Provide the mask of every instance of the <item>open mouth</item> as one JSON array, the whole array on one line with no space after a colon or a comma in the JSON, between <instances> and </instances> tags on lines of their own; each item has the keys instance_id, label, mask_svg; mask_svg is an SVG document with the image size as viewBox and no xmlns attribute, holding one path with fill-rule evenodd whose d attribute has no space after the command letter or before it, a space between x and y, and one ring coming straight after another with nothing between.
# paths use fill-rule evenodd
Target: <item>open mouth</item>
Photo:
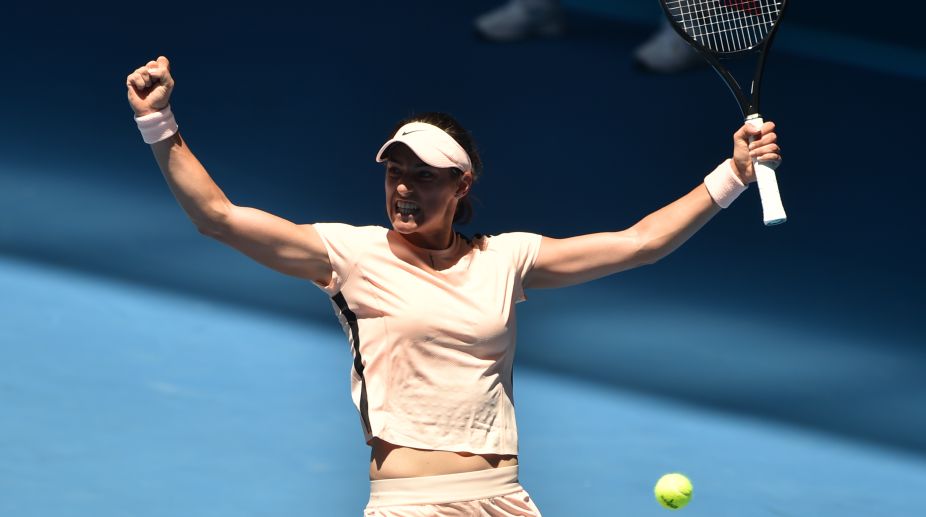
<instances>
[{"instance_id":1,"label":"open mouth","mask_svg":"<svg viewBox=\"0 0 926 517\"><path fill-rule=\"evenodd\" d=\"M416 203L404 201L397 201L395 207L397 212L398 212L404 216L413 215L420 212L420 207Z\"/></svg>"}]
</instances>

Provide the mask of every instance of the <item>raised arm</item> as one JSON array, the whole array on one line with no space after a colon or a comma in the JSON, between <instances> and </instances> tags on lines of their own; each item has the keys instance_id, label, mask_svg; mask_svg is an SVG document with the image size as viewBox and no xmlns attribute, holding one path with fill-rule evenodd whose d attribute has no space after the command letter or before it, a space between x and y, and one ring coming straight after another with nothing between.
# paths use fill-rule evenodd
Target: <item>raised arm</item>
<instances>
[{"instance_id":1,"label":"raised arm","mask_svg":"<svg viewBox=\"0 0 926 517\"><path fill-rule=\"evenodd\" d=\"M555 288L579 284L643 265L655 263L677 249L722 209L713 198L705 183L701 183L685 196L647 216L627 230L584 235L563 239L544 237L533 269L529 272L524 281L525 288ZM717 174L730 174L743 186L756 181L752 162L753 158L763 161L780 161L780 151L772 122L766 122L760 132L745 123L734 135L734 157L720 166L728 169L718 169ZM750 137L756 140L750 144Z\"/></svg>"},{"instance_id":2,"label":"raised arm","mask_svg":"<svg viewBox=\"0 0 926 517\"><path fill-rule=\"evenodd\" d=\"M199 232L225 243L264 265L282 273L327 284L330 280L332 273L326 249L312 225L298 225L276 216L256 209L232 204L191 151L178 132L167 138L151 144L152 152L171 191ZM157 61L150 61L127 76L128 100L137 117L143 117L167 108L169 97L174 85L167 58L161 55Z\"/></svg>"}]
</instances>

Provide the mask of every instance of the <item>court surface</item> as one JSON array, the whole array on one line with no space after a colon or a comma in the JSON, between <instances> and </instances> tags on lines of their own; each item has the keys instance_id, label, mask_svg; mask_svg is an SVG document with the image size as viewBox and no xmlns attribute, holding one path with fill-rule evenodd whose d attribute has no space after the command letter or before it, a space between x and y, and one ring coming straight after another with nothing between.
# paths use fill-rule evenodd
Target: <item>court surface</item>
<instances>
[{"instance_id":1,"label":"court surface","mask_svg":"<svg viewBox=\"0 0 926 517\"><path fill-rule=\"evenodd\" d=\"M366 501L368 454L348 391L351 362L346 340L335 325L318 325L95 276L4 258L0 259L0 306L5 322L0 331L4 346L0 360L0 395L4 410L0 436L0 514L20 517L195 516L358 516ZM661 474L679 470L692 478L696 494L683 516L915 516L918 494L926 492L926 460L892 451L764 421L702 409L519 367L514 376L521 442L521 480L546 516L617 515L640 516L664 514L652 496L652 485Z\"/></svg>"}]
</instances>

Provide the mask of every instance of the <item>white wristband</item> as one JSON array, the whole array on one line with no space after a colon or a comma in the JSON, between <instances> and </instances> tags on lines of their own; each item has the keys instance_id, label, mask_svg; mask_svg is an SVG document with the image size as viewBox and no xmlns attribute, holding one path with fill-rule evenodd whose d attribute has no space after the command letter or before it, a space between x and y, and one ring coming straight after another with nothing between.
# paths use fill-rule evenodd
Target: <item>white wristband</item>
<instances>
[{"instance_id":1,"label":"white wristband","mask_svg":"<svg viewBox=\"0 0 926 517\"><path fill-rule=\"evenodd\" d=\"M733 171L733 164L731 159L727 159L722 163L712 172L704 178L704 183L710 195L717 204L722 208L726 208L744 191L748 188L748 185L744 185Z\"/></svg>"},{"instance_id":2,"label":"white wristband","mask_svg":"<svg viewBox=\"0 0 926 517\"><path fill-rule=\"evenodd\" d=\"M144 143L151 144L161 141L170 137L178 131L178 126L168 104L163 110L159 111L134 118L143 137Z\"/></svg>"}]
</instances>

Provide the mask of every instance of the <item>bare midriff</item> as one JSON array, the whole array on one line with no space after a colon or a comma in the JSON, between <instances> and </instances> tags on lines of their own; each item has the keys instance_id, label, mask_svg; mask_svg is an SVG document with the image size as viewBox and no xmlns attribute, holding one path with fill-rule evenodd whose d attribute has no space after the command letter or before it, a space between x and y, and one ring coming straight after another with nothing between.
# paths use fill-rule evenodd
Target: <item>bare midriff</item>
<instances>
[{"instance_id":1,"label":"bare midriff","mask_svg":"<svg viewBox=\"0 0 926 517\"><path fill-rule=\"evenodd\" d=\"M371 442L370 480L374 480L438 475L477 471L486 469L518 465L517 455L474 454L459 452L418 449L400 446L375 438Z\"/></svg>"}]
</instances>

